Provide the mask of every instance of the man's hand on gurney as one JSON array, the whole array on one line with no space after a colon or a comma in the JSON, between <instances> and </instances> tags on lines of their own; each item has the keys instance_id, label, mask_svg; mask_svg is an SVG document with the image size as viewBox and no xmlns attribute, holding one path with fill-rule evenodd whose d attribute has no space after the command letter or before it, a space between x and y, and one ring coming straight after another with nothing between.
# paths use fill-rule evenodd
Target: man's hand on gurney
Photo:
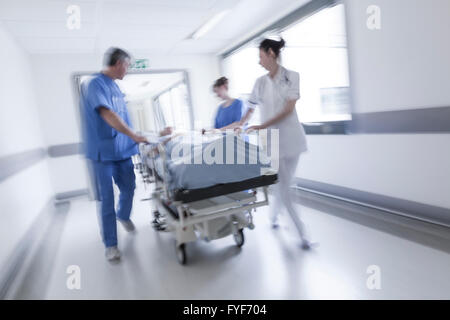
<instances>
[{"instance_id":1,"label":"man's hand on gurney","mask_svg":"<svg viewBox=\"0 0 450 320\"><path fill-rule=\"evenodd\" d=\"M136 142L137 143L149 143L146 137L139 135L135 133L130 136L132 140Z\"/></svg>"}]
</instances>

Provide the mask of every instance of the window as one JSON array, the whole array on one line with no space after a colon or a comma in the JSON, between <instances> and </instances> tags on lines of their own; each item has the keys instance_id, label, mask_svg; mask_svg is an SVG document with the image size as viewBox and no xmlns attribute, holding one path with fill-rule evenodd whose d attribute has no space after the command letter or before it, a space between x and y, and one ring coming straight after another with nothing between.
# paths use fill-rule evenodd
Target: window
<instances>
[{"instance_id":1,"label":"window","mask_svg":"<svg viewBox=\"0 0 450 320\"><path fill-rule=\"evenodd\" d=\"M171 126L179 130L188 130L190 127L190 116L187 87L185 83L181 82L168 89L156 97L154 99L154 105L157 110L158 116L158 122L157 126L160 130L167 126Z\"/></svg>"},{"instance_id":2,"label":"window","mask_svg":"<svg viewBox=\"0 0 450 320\"><path fill-rule=\"evenodd\" d=\"M276 32L271 32L283 37L286 42L286 48L282 51L281 64L287 68L299 72L300 76L300 93L301 97L296 106L300 121L304 123L331 122L351 120L350 98L347 51L347 40L345 28L345 16L343 3L329 7L323 8L303 19L298 18L296 22L292 23ZM230 91L238 97L248 97L251 91L256 78L268 72L259 65L258 46L259 42L267 33L256 39L252 39L249 43L223 59L223 69L226 76L230 78Z\"/></svg>"}]
</instances>

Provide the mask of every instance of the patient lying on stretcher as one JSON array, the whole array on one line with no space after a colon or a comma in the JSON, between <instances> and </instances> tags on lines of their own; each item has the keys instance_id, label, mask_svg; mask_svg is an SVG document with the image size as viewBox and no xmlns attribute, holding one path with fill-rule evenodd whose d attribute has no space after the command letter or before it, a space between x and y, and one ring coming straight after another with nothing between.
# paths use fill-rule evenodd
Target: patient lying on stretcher
<instances>
[{"instance_id":1,"label":"patient lying on stretcher","mask_svg":"<svg viewBox=\"0 0 450 320\"><path fill-rule=\"evenodd\" d=\"M192 189L203 188L219 184L237 182L257 177L266 174L273 173L270 159L265 152L257 144L251 143L244 138L234 134L219 134L203 135L197 132L173 133L159 138L159 146L163 146L164 154L160 154L155 143L149 145L143 152L154 152L156 170L159 176L167 179L170 189Z\"/></svg>"}]
</instances>

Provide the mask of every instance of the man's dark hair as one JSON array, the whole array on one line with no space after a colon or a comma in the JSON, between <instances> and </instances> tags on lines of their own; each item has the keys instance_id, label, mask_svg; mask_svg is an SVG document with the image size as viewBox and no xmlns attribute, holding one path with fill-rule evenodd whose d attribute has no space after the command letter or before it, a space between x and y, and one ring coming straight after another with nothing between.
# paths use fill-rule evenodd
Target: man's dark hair
<instances>
[{"instance_id":1,"label":"man's dark hair","mask_svg":"<svg viewBox=\"0 0 450 320\"><path fill-rule=\"evenodd\" d=\"M125 50L118 48L114 47L107 50L104 56L104 65L107 66L113 66L119 61L127 59L131 59L131 56Z\"/></svg>"}]
</instances>

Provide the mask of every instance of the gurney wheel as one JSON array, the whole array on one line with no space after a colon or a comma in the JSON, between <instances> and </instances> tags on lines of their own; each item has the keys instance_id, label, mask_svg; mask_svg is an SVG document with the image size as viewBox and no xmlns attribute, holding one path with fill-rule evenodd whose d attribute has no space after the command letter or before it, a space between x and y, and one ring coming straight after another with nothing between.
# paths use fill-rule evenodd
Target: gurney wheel
<instances>
[{"instance_id":1,"label":"gurney wheel","mask_svg":"<svg viewBox=\"0 0 450 320\"><path fill-rule=\"evenodd\" d=\"M161 215L159 211L153 211L153 215L155 219L156 217L156 219L160 217Z\"/></svg>"},{"instance_id":2,"label":"gurney wheel","mask_svg":"<svg viewBox=\"0 0 450 320\"><path fill-rule=\"evenodd\" d=\"M242 247L245 241L243 230L244 229L239 229L237 233L233 235L237 246L240 247Z\"/></svg>"},{"instance_id":3,"label":"gurney wheel","mask_svg":"<svg viewBox=\"0 0 450 320\"><path fill-rule=\"evenodd\" d=\"M183 265L186 264L186 254L185 245L184 243L177 246L176 247L176 254L178 262Z\"/></svg>"}]
</instances>

